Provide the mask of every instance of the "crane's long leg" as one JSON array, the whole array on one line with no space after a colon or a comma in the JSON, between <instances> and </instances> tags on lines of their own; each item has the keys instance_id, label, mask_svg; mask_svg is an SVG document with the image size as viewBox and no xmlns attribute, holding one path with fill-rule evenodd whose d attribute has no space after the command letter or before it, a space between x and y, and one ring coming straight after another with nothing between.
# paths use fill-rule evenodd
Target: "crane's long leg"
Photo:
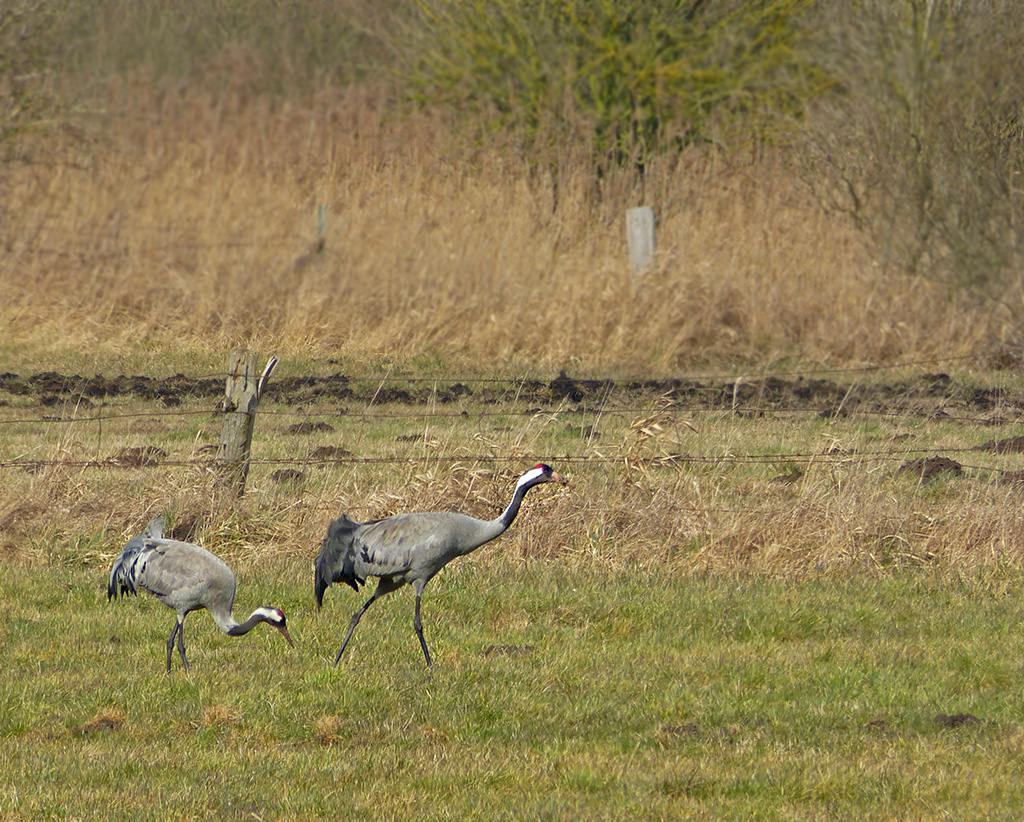
<instances>
[{"instance_id":1,"label":"crane's long leg","mask_svg":"<svg viewBox=\"0 0 1024 822\"><path fill-rule=\"evenodd\" d=\"M175 641L177 635L181 627L181 622L176 621L171 634L167 642L167 673L171 673L172 658Z\"/></svg>"},{"instance_id":2,"label":"crane's long leg","mask_svg":"<svg viewBox=\"0 0 1024 822\"><path fill-rule=\"evenodd\" d=\"M426 661L427 667L431 666L431 657L423 634L421 616L421 594L417 591L416 598L414 624L414 628L419 639Z\"/></svg>"},{"instance_id":3,"label":"crane's long leg","mask_svg":"<svg viewBox=\"0 0 1024 822\"><path fill-rule=\"evenodd\" d=\"M338 653L334 661L334 665L337 665L349 642L355 629L363 615L373 603L377 599L402 587L402 583L396 583L392 580L386 577L382 577L379 581L377 588L372 597L353 616L344 640Z\"/></svg>"},{"instance_id":4,"label":"crane's long leg","mask_svg":"<svg viewBox=\"0 0 1024 822\"><path fill-rule=\"evenodd\" d=\"M177 640L177 647L183 663L185 672L188 672L189 668L189 664L186 655L183 637L184 632L183 627L184 618L183 617L179 628Z\"/></svg>"},{"instance_id":5,"label":"crane's long leg","mask_svg":"<svg viewBox=\"0 0 1024 822\"><path fill-rule=\"evenodd\" d=\"M336 656L333 665L337 665L355 629L363 615L378 597L376 592L353 616L350 622L349 627L340 649Z\"/></svg>"},{"instance_id":6,"label":"crane's long leg","mask_svg":"<svg viewBox=\"0 0 1024 822\"><path fill-rule=\"evenodd\" d=\"M172 658L176 638L179 652L183 662L186 673L189 669L188 661L186 657L183 639L183 616L175 625L167 643L167 672L170 673L172 665Z\"/></svg>"}]
</instances>

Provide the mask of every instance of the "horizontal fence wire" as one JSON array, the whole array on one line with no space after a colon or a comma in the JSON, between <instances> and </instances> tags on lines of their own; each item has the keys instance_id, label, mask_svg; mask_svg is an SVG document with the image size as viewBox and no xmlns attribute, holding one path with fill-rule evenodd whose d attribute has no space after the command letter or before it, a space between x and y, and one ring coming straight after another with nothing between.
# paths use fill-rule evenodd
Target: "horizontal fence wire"
<instances>
[{"instance_id":1,"label":"horizontal fence wire","mask_svg":"<svg viewBox=\"0 0 1024 822\"><path fill-rule=\"evenodd\" d=\"M654 395L650 403L621 406L610 403L617 389L674 384L696 392L703 390L727 397L726 388L776 379L811 379L827 375L866 376L883 371L962 364L978 360L979 356L967 355L860 367L751 372L747 375L690 375L671 377L576 378L572 383L605 388L596 407L572 407L563 399L548 408L448 409L445 404L429 400L412 410L400 412L373 406L381 389L370 400L327 396L315 400L364 404L364 409L314 413L303 409L260 408L257 416L284 419L355 421L385 419L418 421L528 416L602 416L700 413L723 416L813 418L859 417L890 420L932 418L955 424L1008 425L1020 422L1021 415L973 416L932 410L915 413L914 409L861 409L829 408L794 408L722 402L715 407L674 397L661 403ZM763 464L787 465L809 463L841 464L871 462L905 463L916 455L942 455L986 452L999 453L995 448L975 447L904 447L870 451L840 451L718 455L664 454L653 456L566 454L556 457L560 463L583 465L627 465L637 467ZM90 378L68 377L62 384L64 399L50 403L76 407L71 415L48 413L0 420L0 425L99 425L125 419L209 417L212 421L222 413L217 406L199 409L170 408L146 411L119 411L104 402L132 397L130 390L102 398L98 409L74 388L91 382ZM521 458L463 454L454 455L358 457L353 455L325 457L250 458L250 466L315 466L368 464L513 463ZM315 380L343 379L345 384L507 385L510 396L525 386L548 386L566 376L552 377L406 376L387 374L311 378ZM0 467L36 471L47 468L138 467L211 468L219 463L212 457L153 460L141 466L116 455L105 459L0 459ZM165 381L185 388L190 384L226 379L228 374L215 372L197 377L131 377L149 384ZM960 465L960 469L1014 475L1018 472L988 467ZM186 391L175 395L180 402L196 397L214 404L210 392L192 396ZM22 383L33 384L32 380L60 376L46 373L23 378ZM701 384L731 380L729 385Z\"/></svg>"},{"instance_id":2,"label":"horizontal fence wire","mask_svg":"<svg viewBox=\"0 0 1024 822\"><path fill-rule=\"evenodd\" d=\"M916 455L977 454L985 449L974 447L922 447L877 451L798 452L765 454L694 455L690 454L668 454L651 456L562 454L548 458L561 464L586 465L612 465L639 467L770 465L784 467L803 464L861 464L869 462L905 465ZM453 455L361 457L357 456L276 458L250 458L249 465L318 467L348 465L469 463L476 464L519 464L523 457L512 456L451 454ZM132 457L114 456L103 459L26 459L0 460L0 468L16 468L26 470L39 470L50 467L79 468L119 468L132 469L161 467L214 469L220 465L215 458L176 459L148 457L140 464ZM1023 472L986 466L958 464L961 469L1015 475Z\"/></svg>"},{"instance_id":3,"label":"horizontal fence wire","mask_svg":"<svg viewBox=\"0 0 1024 822\"><path fill-rule=\"evenodd\" d=\"M352 412L338 413L324 412L259 410L259 417L273 417L286 419L351 421L388 419L410 421L549 416L553 415L576 416L588 416L649 415L654 410L649 406L577 410L573 409L478 411L421 411L404 413L392 412ZM865 409L844 410L838 414L832 414L828 410L775 408L768 406L744 406L735 412L722 408L715 409L697 405L672 407L664 412L699 412L707 414L763 418L782 417L816 419L839 417L857 417L888 420L932 418L954 423L986 425L1011 425L1021 421L1021 415L1003 417L955 415L944 413L940 416L931 411L915 415L912 410L888 411ZM75 424L104 423L127 419L180 418L201 416L213 419L221 415L221 411L207 409L187 411L108 413L63 417L49 415L0 420L0 425Z\"/></svg>"}]
</instances>

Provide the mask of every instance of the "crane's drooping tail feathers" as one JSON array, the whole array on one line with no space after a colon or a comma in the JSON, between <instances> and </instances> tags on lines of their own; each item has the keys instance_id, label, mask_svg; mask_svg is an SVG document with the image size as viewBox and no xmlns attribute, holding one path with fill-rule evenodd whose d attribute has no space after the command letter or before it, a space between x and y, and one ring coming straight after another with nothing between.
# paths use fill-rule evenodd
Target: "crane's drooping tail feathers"
<instances>
[{"instance_id":1,"label":"crane's drooping tail feathers","mask_svg":"<svg viewBox=\"0 0 1024 822\"><path fill-rule=\"evenodd\" d=\"M153 518L143 533L129 541L124 550L112 567L108 585L108 600L123 595L137 595L136 580L137 560L150 539L162 539L166 523L162 514Z\"/></svg>"},{"instance_id":2,"label":"crane's drooping tail feathers","mask_svg":"<svg viewBox=\"0 0 1024 822\"><path fill-rule=\"evenodd\" d=\"M147 538L140 536L132 539L112 567L108 585L108 600L127 595L137 595L136 580L136 568L140 555L147 545Z\"/></svg>"},{"instance_id":3,"label":"crane's drooping tail feathers","mask_svg":"<svg viewBox=\"0 0 1024 822\"><path fill-rule=\"evenodd\" d=\"M323 595L330 585L337 582L344 582L357 591L364 581L355 574L355 559L354 532L361 525L343 514L329 525L327 536L317 557L315 567L315 595L318 607L322 606Z\"/></svg>"}]
</instances>

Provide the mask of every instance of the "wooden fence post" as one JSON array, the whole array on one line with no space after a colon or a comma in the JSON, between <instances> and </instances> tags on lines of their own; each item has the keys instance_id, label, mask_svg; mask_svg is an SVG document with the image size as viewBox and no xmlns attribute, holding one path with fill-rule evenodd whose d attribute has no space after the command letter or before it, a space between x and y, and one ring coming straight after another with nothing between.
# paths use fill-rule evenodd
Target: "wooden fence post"
<instances>
[{"instance_id":1,"label":"wooden fence post","mask_svg":"<svg viewBox=\"0 0 1024 822\"><path fill-rule=\"evenodd\" d=\"M221 473L218 484L238 497L243 496L248 472L256 408L271 373L279 360L274 356L269 359L261 375L257 376L257 352L234 350L229 355L228 372L224 402L224 419L220 450Z\"/></svg>"},{"instance_id":2,"label":"wooden fence post","mask_svg":"<svg viewBox=\"0 0 1024 822\"><path fill-rule=\"evenodd\" d=\"M654 209L650 206L643 206L628 209L626 215L627 241L627 247L632 276L636 277L645 269L656 251Z\"/></svg>"}]
</instances>

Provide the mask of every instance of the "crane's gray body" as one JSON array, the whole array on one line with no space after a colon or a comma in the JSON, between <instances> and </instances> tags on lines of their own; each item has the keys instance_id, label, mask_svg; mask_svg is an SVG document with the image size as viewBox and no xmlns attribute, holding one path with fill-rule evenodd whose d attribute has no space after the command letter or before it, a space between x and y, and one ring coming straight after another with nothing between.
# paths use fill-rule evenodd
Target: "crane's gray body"
<instances>
[{"instance_id":1,"label":"crane's gray body","mask_svg":"<svg viewBox=\"0 0 1024 822\"><path fill-rule=\"evenodd\" d=\"M520 478L509 506L495 520L482 520L458 513L432 512L402 514L364 523L355 522L344 514L331 523L315 564L315 594L318 606L322 606L323 594L332 583L343 582L358 591L369 576L379 577L375 594L352 618L347 634L335 660L336 665L362 616L375 600L408 584L413 585L416 595L414 626L428 665L431 659L422 631L420 612L421 597L426 584L451 560L467 554L504 533L516 517L526 492L535 485L550 481L565 482L546 465L540 464Z\"/></svg>"},{"instance_id":2,"label":"crane's gray body","mask_svg":"<svg viewBox=\"0 0 1024 822\"><path fill-rule=\"evenodd\" d=\"M331 530L317 561L317 578L320 601L327 585L336 582L344 582L357 590L371 576L385 580L396 588L409 584L424 586L452 559L469 553L503 533L505 528L501 520L483 521L463 514L443 512L401 514L381 520L358 524L344 515L332 523Z\"/></svg>"},{"instance_id":3,"label":"crane's gray body","mask_svg":"<svg viewBox=\"0 0 1024 822\"><path fill-rule=\"evenodd\" d=\"M222 631L228 632L236 623L231 617L236 591L236 580L234 574L223 560L200 546L171 539L148 537L136 537L130 542L112 570L108 593L117 598L119 585L121 595L137 595L139 590L145 591L182 616L196 610L207 609Z\"/></svg>"},{"instance_id":4,"label":"crane's gray body","mask_svg":"<svg viewBox=\"0 0 1024 822\"><path fill-rule=\"evenodd\" d=\"M167 667L170 671L173 642L178 637L178 648L187 671L188 667L183 640L183 624L185 616L192 611L206 609L221 630L233 636L244 635L260 621L270 622L281 631L291 645L283 614L279 609L262 607L256 609L245 623L239 624L232 615L237 580L228 565L216 555L197 545L162 537L165 526L163 516L156 516L142 534L130 540L111 568L108 586L108 600L127 595L137 595L140 590L149 593L177 613L177 622L168 644Z\"/></svg>"}]
</instances>

